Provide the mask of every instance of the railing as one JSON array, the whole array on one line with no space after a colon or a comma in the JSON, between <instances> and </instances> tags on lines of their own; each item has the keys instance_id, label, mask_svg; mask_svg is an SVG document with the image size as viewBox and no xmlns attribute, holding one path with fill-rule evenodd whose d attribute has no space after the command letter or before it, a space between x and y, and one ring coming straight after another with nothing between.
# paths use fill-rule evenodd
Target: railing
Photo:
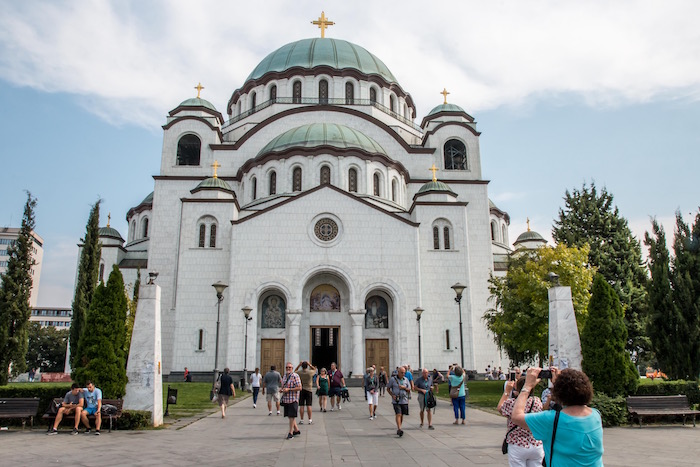
<instances>
[{"instance_id":1,"label":"railing","mask_svg":"<svg viewBox=\"0 0 700 467\"><path fill-rule=\"evenodd\" d=\"M230 119L222 128L222 130L274 104L324 105L339 105L372 106L401 122L416 130L422 131L422 128L411 120L406 118L375 101L369 99L323 98L313 98L303 97L299 98L291 97L278 97L264 102Z\"/></svg>"}]
</instances>

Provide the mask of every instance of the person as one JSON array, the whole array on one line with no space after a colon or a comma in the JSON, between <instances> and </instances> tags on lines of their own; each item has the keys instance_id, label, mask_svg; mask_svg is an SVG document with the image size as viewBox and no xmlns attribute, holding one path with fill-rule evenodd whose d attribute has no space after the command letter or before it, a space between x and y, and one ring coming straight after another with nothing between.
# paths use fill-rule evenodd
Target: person
<instances>
[{"instance_id":1,"label":"person","mask_svg":"<svg viewBox=\"0 0 700 467\"><path fill-rule=\"evenodd\" d=\"M378 404L378 398L379 394L378 390L379 384L378 377L376 376L374 367L367 368L367 373L364 378L364 386L366 393L366 398L368 402L369 412L370 416L369 419L372 420L376 419L376 412Z\"/></svg>"},{"instance_id":2,"label":"person","mask_svg":"<svg viewBox=\"0 0 700 467\"><path fill-rule=\"evenodd\" d=\"M520 367L516 367L511 370L511 371L515 373L515 381L518 381L522 375L522 371ZM505 381L503 387L505 392L508 381ZM515 394L512 394L509 396L514 398L518 396ZM510 373L507 378L505 379L510 379Z\"/></svg>"},{"instance_id":3,"label":"person","mask_svg":"<svg viewBox=\"0 0 700 467\"><path fill-rule=\"evenodd\" d=\"M301 383L301 390L299 396L299 407L301 408L300 417L300 424L304 423L304 408L305 406L307 411L309 424L313 424L312 417L312 407L313 385L313 378L316 371L316 368L307 361L303 361L298 364L294 371L299 375Z\"/></svg>"},{"instance_id":4,"label":"person","mask_svg":"<svg viewBox=\"0 0 700 467\"><path fill-rule=\"evenodd\" d=\"M405 375L407 370L402 366L397 369L397 375L391 377L387 385L387 391L392 398L392 402L395 414L395 418L397 429L397 435L402 438L403 435L402 424L404 415L408 415L408 395L412 389L409 381Z\"/></svg>"},{"instance_id":5,"label":"person","mask_svg":"<svg viewBox=\"0 0 700 467\"><path fill-rule=\"evenodd\" d=\"M420 415L420 427L423 427L424 423L424 416L427 406L428 393L432 391L434 380L427 368L423 368L419 377L415 379L413 384L414 390L418 393L417 397L419 405ZM432 421L432 413L430 409L427 409L427 413L428 429L433 430Z\"/></svg>"},{"instance_id":6,"label":"person","mask_svg":"<svg viewBox=\"0 0 700 467\"><path fill-rule=\"evenodd\" d=\"M289 430L286 439L293 439L293 437L301 433L296 422L296 418L298 414L299 395L302 388L301 380L298 374L294 372L294 368L291 362L287 362L285 369L286 371L285 377L282 382L282 401L284 404L284 416L288 418L289 422Z\"/></svg>"},{"instance_id":7,"label":"person","mask_svg":"<svg viewBox=\"0 0 700 467\"><path fill-rule=\"evenodd\" d=\"M321 368L319 376L317 379L317 394L319 398L321 410L323 412L327 412L327 405L329 390L329 379L326 368Z\"/></svg>"},{"instance_id":8,"label":"person","mask_svg":"<svg viewBox=\"0 0 700 467\"><path fill-rule=\"evenodd\" d=\"M485 379L488 380L492 380L492 376L491 372L492 372L490 363L485 370Z\"/></svg>"},{"instance_id":9,"label":"person","mask_svg":"<svg viewBox=\"0 0 700 467\"><path fill-rule=\"evenodd\" d=\"M410 366L411 365L405 365L406 371L406 377L409 381L411 386L411 389L414 390L414 383L413 372ZM410 398L410 393L409 395L409 400Z\"/></svg>"},{"instance_id":10,"label":"person","mask_svg":"<svg viewBox=\"0 0 700 467\"><path fill-rule=\"evenodd\" d=\"M226 417L226 410L230 397L235 397L235 390L234 386L233 379L230 375L230 371L228 367L226 367L223 374L220 378L220 388L218 394L218 403L221 409L221 417L222 419Z\"/></svg>"},{"instance_id":11,"label":"person","mask_svg":"<svg viewBox=\"0 0 700 467\"><path fill-rule=\"evenodd\" d=\"M462 425L465 425L465 412L466 390L466 382L465 373L460 365L453 365L453 374L450 374L448 378L450 384L450 388L459 387L458 398L452 398L453 409L455 417L454 426L459 423L458 419L461 418Z\"/></svg>"},{"instance_id":12,"label":"person","mask_svg":"<svg viewBox=\"0 0 700 467\"><path fill-rule=\"evenodd\" d=\"M436 368L434 368L431 375L433 380L433 387L436 393L439 393L439 384L445 381L445 378L443 374L439 372Z\"/></svg>"},{"instance_id":13,"label":"person","mask_svg":"<svg viewBox=\"0 0 700 467\"><path fill-rule=\"evenodd\" d=\"M36 372L35 368L32 367L28 373L28 378L29 382L34 382Z\"/></svg>"},{"instance_id":14,"label":"person","mask_svg":"<svg viewBox=\"0 0 700 467\"><path fill-rule=\"evenodd\" d=\"M544 457L544 451L542 446L542 442L534 438L530 430L525 428L520 427L514 424L511 417L516 400L525 383L525 377L521 377L516 381L508 381L505 389L498 404L497 409L503 416L508 417L507 430L505 440L508 445L508 458L510 467L538 467L542 465L542 461ZM531 396L527 398L526 407L526 413L537 413L542 412L542 401L537 397Z\"/></svg>"},{"instance_id":15,"label":"person","mask_svg":"<svg viewBox=\"0 0 700 467\"><path fill-rule=\"evenodd\" d=\"M334 406L337 400L337 406L338 410L341 410L341 389L346 385L343 373L337 368L337 364L334 362L331 363L330 380L330 387L329 394L331 402L331 412L335 411L334 410Z\"/></svg>"},{"instance_id":16,"label":"person","mask_svg":"<svg viewBox=\"0 0 700 467\"><path fill-rule=\"evenodd\" d=\"M514 423L523 428L529 428L535 439L542 440L547 465L558 465L565 459L566 465L581 466L603 466L602 458L604 450L602 420L598 410L588 407L593 395L593 388L586 374L581 371L568 368L560 371L556 368L551 368L553 385L551 392L555 401L563 406L562 411L552 410L536 413L526 413L526 404L528 396L539 382L540 367L527 369L525 384L516 400L511 418ZM555 442L551 443L556 426Z\"/></svg>"},{"instance_id":17,"label":"person","mask_svg":"<svg viewBox=\"0 0 700 467\"><path fill-rule=\"evenodd\" d=\"M543 406L543 410L550 410L552 407L551 389L552 388L548 387L542 391L541 398Z\"/></svg>"},{"instance_id":18,"label":"person","mask_svg":"<svg viewBox=\"0 0 700 467\"><path fill-rule=\"evenodd\" d=\"M269 413L268 416L272 416L272 401L274 401L276 405L277 415L280 415L280 402L279 387L282 381L280 373L276 371L275 365L271 365L270 370L266 374L263 379L262 393L265 395L267 390L266 399Z\"/></svg>"},{"instance_id":19,"label":"person","mask_svg":"<svg viewBox=\"0 0 700 467\"><path fill-rule=\"evenodd\" d=\"M187 382L191 382L192 380L191 374L190 373L187 366L184 369L184 381Z\"/></svg>"},{"instance_id":20,"label":"person","mask_svg":"<svg viewBox=\"0 0 700 467\"><path fill-rule=\"evenodd\" d=\"M70 390L65 394L64 399L58 411L52 428L47 435L54 435L58 434L57 428L64 416L74 414L75 422L71 435L78 435L78 428L84 403L84 398L80 387L77 383L73 383Z\"/></svg>"},{"instance_id":21,"label":"person","mask_svg":"<svg viewBox=\"0 0 700 467\"><path fill-rule=\"evenodd\" d=\"M379 395L380 397L384 397L388 380L388 376L383 366L381 366L379 371L378 373L379 391Z\"/></svg>"},{"instance_id":22,"label":"person","mask_svg":"<svg viewBox=\"0 0 700 467\"><path fill-rule=\"evenodd\" d=\"M102 396L102 392L98 387L97 389L92 381L88 380L86 383L86 387L81 389L85 404L85 408L81 412L81 420L86 428L85 434L90 434L90 427L88 415L95 415L95 435L100 436L101 420Z\"/></svg>"},{"instance_id":23,"label":"person","mask_svg":"<svg viewBox=\"0 0 700 467\"><path fill-rule=\"evenodd\" d=\"M260 372L258 367L256 367L254 373L250 376L250 380L251 386L253 393L253 408L256 408L257 404L257 401L261 385L262 380L262 376Z\"/></svg>"}]
</instances>

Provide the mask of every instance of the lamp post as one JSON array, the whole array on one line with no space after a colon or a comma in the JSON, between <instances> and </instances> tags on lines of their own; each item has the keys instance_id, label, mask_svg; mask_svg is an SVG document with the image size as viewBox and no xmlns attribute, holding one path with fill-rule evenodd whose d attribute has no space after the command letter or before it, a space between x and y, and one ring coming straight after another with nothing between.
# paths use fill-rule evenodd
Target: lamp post
<instances>
[{"instance_id":1,"label":"lamp post","mask_svg":"<svg viewBox=\"0 0 700 467\"><path fill-rule=\"evenodd\" d=\"M246 306L241 309L244 313L245 319L245 329L244 352L244 367L243 371L244 383L244 390L248 391L248 383L247 360L247 354L248 332L247 330L248 326L248 321L252 320L251 314L252 308L248 306Z\"/></svg>"},{"instance_id":2,"label":"lamp post","mask_svg":"<svg viewBox=\"0 0 700 467\"><path fill-rule=\"evenodd\" d=\"M418 307L414 309L414 313L415 312L417 317L418 333L418 351L419 367L422 372L423 365L422 367L421 341L421 327L420 322L421 316L424 310L424 309Z\"/></svg>"},{"instance_id":3,"label":"lamp post","mask_svg":"<svg viewBox=\"0 0 700 467\"><path fill-rule=\"evenodd\" d=\"M216 333L215 356L215 361L214 368L212 392L213 392L217 379L219 370L218 369L218 359L219 339L220 317L220 305L223 300L223 291L229 286L219 281L211 286L215 288L218 301L217 304L217 314Z\"/></svg>"},{"instance_id":4,"label":"lamp post","mask_svg":"<svg viewBox=\"0 0 700 467\"><path fill-rule=\"evenodd\" d=\"M466 286L459 283L454 284L451 288L455 291L456 295L455 301L458 303L459 311L459 327L460 341L461 363L462 369L464 369L464 353L463 334L462 315L461 304L462 294Z\"/></svg>"}]
</instances>

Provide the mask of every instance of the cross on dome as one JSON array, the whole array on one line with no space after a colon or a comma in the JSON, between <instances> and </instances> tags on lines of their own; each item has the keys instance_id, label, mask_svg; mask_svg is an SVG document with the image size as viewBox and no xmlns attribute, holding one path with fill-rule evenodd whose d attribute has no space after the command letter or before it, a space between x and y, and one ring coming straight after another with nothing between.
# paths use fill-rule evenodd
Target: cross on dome
<instances>
[{"instance_id":1,"label":"cross on dome","mask_svg":"<svg viewBox=\"0 0 700 467\"><path fill-rule=\"evenodd\" d=\"M446 88L443 88L443 91L439 93L442 94L444 98L444 104L447 104L447 95L451 93L447 91Z\"/></svg>"},{"instance_id":2,"label":"cross on dome","mask_svg":"<svg viewBox=\"0 0 700 467\"><path fill-rule=\"evenodd\" d=\"M213 178L218 178L217 175L217 169L222 166L218 163L218 160L215 160L214 164L212 164L213 170L214 168Z\"/></svg>"},{"instance_id":3,"label":"cross on dome","mask_svg":"<svg viewBox=\"0 0 700 467\"><path fill-rule=\"evenodd\" d=\"M194 87L198 92L196 97L199 98L200 98L200 94L202 89L206 89L201 85L201 81L197 86Z\"/></svg>"},{"instance_id":4,"label":"cross on dome","mask_svg":"<svg viewBox=\"0 0 700 467\"><path fill-rule=\"evenodd\" d=\"M429 170L433 172L433 182L437 181L436 174L436 173L439 169L436 167L434 163L433 163L432 167Z\"/></svg>"},{"instance_id":5,"label":"cross on dome","mask_svg":"<svg viewBox=\"0 0 700 467\"><path fill-rule=\"evenodd\" d=\"M316 20L312 21L311 24L317 25L321 30L321 38L325 38L325 29L329 26L331 26L335 24L334 22L328 20L325 16L325 14L323 10L322 13L320 17Z\"/></svg>"},{"instance_id":6,"label":"cross on dome","mask_svg":"<svg viewBox=\"0 0 700 467\"><path fill-rule=\"evenodd\" d=\"M529 217L526 218L527 226L527 230L528 232L531 231L530 225L530 221Z\"/></svg>"},{"instance_id":7,"label":"cross on dome","mask_svg":"<svg viewBox=\"0 0 700 467\"><path fill-rule=\"evenodd\" d=\"M110 227L111 217L111 213L112 212L108 213L108 220L107 225L108 229Z\"/></svg>"}]
</instances>

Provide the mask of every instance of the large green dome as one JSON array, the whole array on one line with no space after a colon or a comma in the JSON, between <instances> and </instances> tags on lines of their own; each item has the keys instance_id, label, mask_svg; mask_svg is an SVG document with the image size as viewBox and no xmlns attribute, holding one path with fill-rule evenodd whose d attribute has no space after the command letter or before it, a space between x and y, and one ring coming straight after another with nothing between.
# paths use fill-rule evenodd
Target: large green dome
<instances>
[{"instance_id":1,"label":"large green dome","mask_svg":"<svg viewBox=\"0 0 700 467\"><path fill-rule=\"evenodd\" d=\"M179 107L204 107L214 111L217 111L213 104L206 100L201 98L195 97L196 98L191 98L184 101L180 103Z\"/></svg>"},{"instance_id":2,"label":"large green dome","mask_svg":"<svg viewBox=\"0 0 700 467\"><path fill-rule=\"evenodd\" d=\"M427 115L429 116L441 112L459 112L466 113L464 109L457 105L453 104L449 104L445 103L437 106L432 109Z\"/></svg>"},{"instance_id":3,"label":"large green dome","mask_svg":"<svg viewBox=\"0 0 700 467\"><path fill-rule=\"evenodd\" d=\"M306 69L312 69L318 66L328 66L338 69L355 69L367 75L379 75L392 84L397 82L394 76L382 61L362 47L343 40L328 38L314 38L301 40L287 44L271 53L260 62L245 81L262 78L267 72L281 72L294 67L300 67Z\"/></svg>"},{"instance_id":4,"label":"large green dome","mask_svg":"<svg viewBox=\"0 0 700 467\"><path fill-rule=\"evenodd\" d=\"M343 125L326 123L315 123L301 126L287 131L271 140L257 155L261 155L269 152L282 151L291 147L304 148L311 148L321 146L330 146L342 149L360 149L369 153L386 155L385 150L375 141L361 132Z\"/></svg>"}]
</instances>

